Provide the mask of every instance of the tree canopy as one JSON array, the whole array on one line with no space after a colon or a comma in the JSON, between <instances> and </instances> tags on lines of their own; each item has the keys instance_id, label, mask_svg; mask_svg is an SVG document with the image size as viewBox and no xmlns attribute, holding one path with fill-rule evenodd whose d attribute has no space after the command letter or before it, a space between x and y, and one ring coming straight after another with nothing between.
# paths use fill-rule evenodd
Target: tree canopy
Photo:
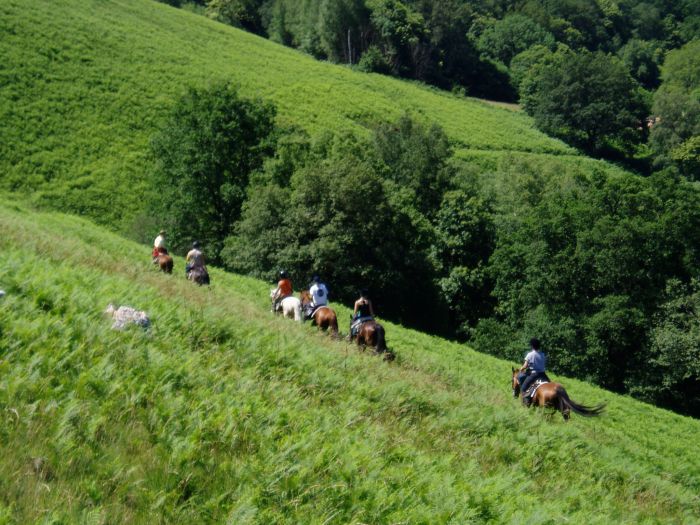
<instances>
[{"instance_id":1,"label":"tree canopy","mask_svg":"<svg viewBox=\"0 0 700 525\"><path fill-rule=\"evenodd\" d=\"M657 163L661 165L674 165L689 177L697 179L700 173L700 40L696 40L679 49L668 53L662 72L662 84L654 96L653 115L650 143L658 156Z\"/></svg>"},{"instance_id":2,"label":"tree canopy","mask_svg":"<svg viewBox=\"0 0 700 525\"><path fill-rule=\"evenodd\" d=\"M556 136L591 153L600 153L610 149L628 152L644 139L644 120L648 110L636 84L622 63L616 58L601 52L575 51L563 47L557 51L549 62L531 70L531 76L523 81L527 84L527 91L523 92L523 103L525 108L534 118L538 126L549 134Z\"/></svg>"},{"instance_id":3,"label":"tree canopy","mask_svg":"<svg viewBox=\"0 0 700 525\"><path fill-rule=\"evenodd\" d=\"M189 88L176 104L161 131L153 140L152 149L155 161L154 179L157 195L154 207L163 218L171 233L171 245L177 250L183 250L197 238L206 248L210 260L218 263L223 240L239 217L251 173L262 166L264 158L274 150L274 125L275 107L267 103L245 99L239 96L236 87L226 83L218 83L206 88Z\"/></svg>"}]
</instances>

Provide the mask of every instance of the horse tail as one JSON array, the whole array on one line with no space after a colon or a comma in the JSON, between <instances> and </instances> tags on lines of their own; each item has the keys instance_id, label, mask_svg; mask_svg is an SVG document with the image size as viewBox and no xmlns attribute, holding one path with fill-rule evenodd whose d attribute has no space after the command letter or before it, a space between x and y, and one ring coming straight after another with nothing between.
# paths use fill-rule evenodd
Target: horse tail
<instances>
[{"instance_id":1,"label":"horse tail","mask_svg":"<svg viewBox=\"0 0 700 525\"><path fill-rule=\"evenodd\" d=\"M377 352L383 352L387 350L385 338L385 332L383 326L377 323L375 326L376 334L377 338L376 343L376 348Z\"/></svg>"},{"instance_id":2,"label":"horse tail","mask_svg":"<svg viewBox=\"0 0 700 525\"><path fill-rule=\"evenodd\" d=\"M173 259L172 257L168 256L168 258L166 261L165 267L166 273L172 274L174 264Z\"/></svg>"},{"instance_id":3,"label":"horse tail","mask_svg":"<svg viewBox=\"0 0 700 525\"><path fill-rule=\"evenodd\" d=\"M301 306L301 302L297 301L294 306L294 320L297 321L302 322L303 320Z\"/></svg>"},{"instance_id":4,"label":"horse tail","mask_svg":"<svg viewBox=\"0 0 700 525\"><path fill-rule=\"evenodd\" d=\"M570 399L566 391L562 386L558 386L556 390L558 397L563 405L578 414L586 417L597 416L604 412L605 404L601 404L595 407L591 407L579 404Z\"/></svg>"}]
</instances>

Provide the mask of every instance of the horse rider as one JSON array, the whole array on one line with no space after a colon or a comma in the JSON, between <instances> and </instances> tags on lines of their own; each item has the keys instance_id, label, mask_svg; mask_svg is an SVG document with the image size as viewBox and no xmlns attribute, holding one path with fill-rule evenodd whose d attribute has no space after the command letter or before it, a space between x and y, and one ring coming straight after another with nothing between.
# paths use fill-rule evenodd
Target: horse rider
<instances>
[{"instance_id":1,"label":"horse rider","mask_svg":"<svg viewBox=\"0 0 700 525\"><path fill-rule=\"evenodd\" d=\"M318 275L314 275L312 278L312 284L310 287L309 292L312 298L312 304L315 309L321 306L326 306L328 303L328 290L325 284L323 283Z\"/></svg>"},{"instance_id":2,"label":"horse rider","mask_svg":"<svg viewBox=\"0 0 700 525\"><path fill-rule=\"evenodd\" d=\"M200 250L200 245L198 241L194 241L192 245L192 249L187 253L186 258L185 272L188 277L190 272L191 271L196 268L201 270L206 271L205 260L203 253Z\"/></svg>"},{"instance_id":3,"label":"horse rider","mask_svg":"<svg viewBox=\"0 0 700 525\"><path fill-rule=\"evenodd\" d=\"M373 320L374 316L373 306L366 289L362 289L360 292L360 298L355 301L353 314L351 320L349 337L351 341L357 334L361 325L365 322Z\"/></svg>"},{"instance_id":4,"label":"horse rider","mask_svg":"<svg viewBox=\"0 0 700 525\"><path fill-rule=\"evenodd\" d=\"M154 265L157 261L158 255L163 254L169 254L165 246L166 238L166 230L161 230L158 235L155 239L153 245L153 249L152 254Z\"/></svg>"},{"instance_id":5,"label":"horse rider","mask_svg":"<svg viewBox=\"0 0 700 525\"><path fill-rule=\"evenodd\" d=\"M282 270L279 273L279 279L278 285L273 294L273 312L276 312L279 308L281 301L285 298L293 295L293 290L292 283L286 271Z\"/></svg>"},{"instance_id":6,"label":"horse rider","mask_svg":"<svg viewBox=\"0 0 700 525\"><path fill-rule=\"evenodd\" d=\"M312 282L309 287L309 293L312 299L303 308L304 314L306 319L311 319L317 309L328 304L328 291L326 286L317 274L312 277Z\"/></svg>"},{"instance_id":7,"label":"horse rider","mask_svg":"<svg viewBox=\"0 0 700 525\"><path fill-rule=\"evenodd\" d=\"M538 379L550 380L545 373L546 361L546 355L540 348L540 341L536 338L531 338L530 343L531 350L526 354L525 359L518 376L518 380L521 386L521 392L523 403L529 406L531 398L525 398L525 393L530 386Z\"/></svg>"}]
</instances>

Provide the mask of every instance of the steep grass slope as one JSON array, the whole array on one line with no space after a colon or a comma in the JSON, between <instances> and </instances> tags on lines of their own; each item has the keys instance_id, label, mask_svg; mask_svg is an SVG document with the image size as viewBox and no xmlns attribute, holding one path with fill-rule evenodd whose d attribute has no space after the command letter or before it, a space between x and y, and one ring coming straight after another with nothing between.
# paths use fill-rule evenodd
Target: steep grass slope
<instances>
[{"instance_id":1,"label":"steep grass slope","mask_svg":"<svg viewBox=\"0 0 700 525\"><path fill-rule=\"evenodd\" d=\"M319 62L298 52L244 32L150 0L4 0L0 5L0 188L34 193L36 201L62 210L80 213L125 231L143 208L142 195L149 173L148 142L176 98L190 85L205 85L214 80L227 79L240 84L243 95L271 100L279 107L279 123L299 125L313 135L326 131L353 130L362 134L373 122L393 120L406 110L443 126L462 158L496 160L504 153L533 153L560 160L564 169L573 157L589 166L606 165L577 155L570 147L535 130L529 118L522 114L384 76L354 72L348 68Z\"/></svg>"},{"instance_id":2,"label":"steep grass slope","mask_svg":"<svg viewBox=\"0 0 700 525\"><path fill-rule=\"evenodd\" d=\"M700 455L696 454L700 423L572 380L564 380L574 400L609 403L606 415L591 421L576 416L568 423L523 409L511 398L508 381L510 364L454 344L386 323L389 342L400 358L390 365L294 323L268 314L267 284L214 270L211 288L197 288L184 280L180 258L173 277L158 273L150 266L148 250L75 217L33 211L0 199L0 287L8 291L0 306L0 523L403 523L697 523L700 512ZM152 319L151 331L113 332L101 312L110 301L147 310ZM339 306L342 326L346 326L349 311Z\"/></svg>"}]
</instances>

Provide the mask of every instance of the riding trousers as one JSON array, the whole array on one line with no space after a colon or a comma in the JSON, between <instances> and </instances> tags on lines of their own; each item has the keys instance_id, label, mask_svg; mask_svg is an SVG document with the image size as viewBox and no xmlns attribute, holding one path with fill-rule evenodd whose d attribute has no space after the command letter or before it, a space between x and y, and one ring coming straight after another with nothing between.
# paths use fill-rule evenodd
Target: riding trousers
<instances>
[{"instance_id":1,"label":"riding trousers","mask_svg":"<svg viewBox=\"0 0 700 525\"><path fill-rule=\"evenodd\" d=\"M525 377L524 381L521 381L521 393L526 392L533 382L540 378L545 377L545 372L538 372L532 371Z\"/></svg>"}]
</instances>

